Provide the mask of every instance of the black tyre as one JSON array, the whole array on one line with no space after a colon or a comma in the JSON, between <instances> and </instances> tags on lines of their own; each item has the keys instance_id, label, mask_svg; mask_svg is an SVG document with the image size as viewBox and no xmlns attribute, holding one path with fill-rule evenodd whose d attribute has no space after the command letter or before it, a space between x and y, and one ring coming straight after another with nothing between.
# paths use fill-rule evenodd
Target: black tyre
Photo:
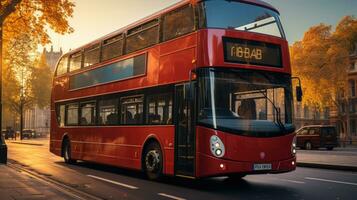
<instances>
[{"instance_id":1,"label":"black tyre","mask_svg":"<svg viewBox=\"0 0 357 200\"><path fill-rule=\"evenodd\" d=\"M305 149L308 150L312 150L312 146L311 141L310 143L309 141L305 143Z\"/></svg>"},{"instance_id":2,"label":"black tyre","mask_svg":"<svg viewBox=\"0 0 357 200\"><path fill-rule=\"evenodd\" d=\"M234 180L232 181L240 180L246 176L246 174L230 174L232 175L228 175L229 180Z\"/></svg>"},{"instance_id":3,"label":"black tyre","mask_svg":"<svg viewBox=\"0 0 357 200\"><path fill-rule=\"evenodd\" d=\"M76 160L72 159L71 152L71 148L69 140L65 140L63 144L63 156L65 163L72 164L76 163Z\"/></svg>"},{"instance_id":4,"label":"black tyre","mask_svg":"<svg viewBox=\"0 0 357 200\"><path fill-rule=\"evenodd\" d=\"M145 149L142 160L143 164L143 168L146 175L150 180L157 180L162 177L163 165L163 159L162 152L160 146L157 142L153 142L148 145Z\"/></svg>"},{"instance_id":5,"label":"black tyre","mask_svg":"<svg viewBox=\"0 0 357 200\"><path fill-rule=\"evenodd\" d=\"M327 147L326 149L330 151L334 149L334 147Z\"/></svg>"}]
</instances>

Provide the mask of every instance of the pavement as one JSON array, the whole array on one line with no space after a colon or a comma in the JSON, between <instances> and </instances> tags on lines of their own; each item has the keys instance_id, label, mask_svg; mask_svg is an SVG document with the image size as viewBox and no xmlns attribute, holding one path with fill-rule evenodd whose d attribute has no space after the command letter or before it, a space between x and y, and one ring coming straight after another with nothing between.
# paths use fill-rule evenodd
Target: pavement
<instances>
[{"instance_id":1,"label":"pavement","mask_svg":"<svg viewBox=\"0 0 357 200\"><path fill-rule=\"evenodd\" d=\"M298 167L296 171L281 174L253 175L247 176L241 180L231 180L226 177L218 177L195 180L172 177L166 177L160 181L147 181L140 172L104 165L95 164L87 162L80 162L74 165L69 165L64 163L62 158L52 155L48 150L48 144L42 146L30 145L8 142L10 164L18 164L27 170L37 174L44 175L50 179L79 190L90 195L97 197L97 199L126 199L143 200L148 199L163 200L218 199L222 200L239 199L276 199L276 198L293 200L310 199L328 199L355 200L357 192L357 173L349 171L341 171Z\"/></svg>"},{"instance_id":2,"label":"pavement","mask_svg":"<svg viewBox=\"0 0 357 200\"><path fill-rule=\"evenodd\" d=\"M314 150L297 150L297 165L303 167L319 168L328 169L340 170L357 171L357 147L348 147L344 148L335 148L332 152L324 149Z\"/></svg>"},{"instance_id":3,"label":"pavement","mask_svg":"<svg viewBox=\"0 0 357 200\"><path fill-rule=\"evenodd\" d=\"M49 185L44 183L30 175L22 172L23 171L18 171L6 165L0 165L0 200L14 200L31 199L35 200L40 199L71 199L71 197L67 196Z\"/></svg>"},{"instance_id":4,"label":"pavement","mask_svg":"<svg viewBox=\"0 0 357 200\"><path fill-rule=\"evenodd\" d=\"M22 139L24 140L16 139L17 140L12 139L6 140L6 143L12 143L28 145L41 146L43 146L49 144L49 137L44 137L46 138L29 139Z\"/></svg>"}]
</instances>

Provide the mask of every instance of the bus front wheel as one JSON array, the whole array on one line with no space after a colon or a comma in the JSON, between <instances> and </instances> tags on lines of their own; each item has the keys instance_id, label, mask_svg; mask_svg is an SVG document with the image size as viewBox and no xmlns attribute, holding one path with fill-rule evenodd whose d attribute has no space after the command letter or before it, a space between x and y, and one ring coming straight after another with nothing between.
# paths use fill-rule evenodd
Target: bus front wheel
<instances>
[{"instance_id":1,"label":"bus front wheel","mask_svg":"<svg viewBox=\"0 0 357 200\"><path fill-rule=\"evenodd\" d=\"M163 165L163 159L162 152L160 146L157 142L152 142L145 148L145 152L143 158L143 167L145 172L147 176L150 180L155 180L159 179L162 175Z\"/></svg>"},{"instance_id":2,"label":"bus front wheel","mask_svg":"<svg viewBox=\"0 0 357 200\"><path fill-rule=\"evenodd\" d=\"M76 163L76 160L72 159L71 152L71 146L69 140L65 140L63 144L63 155L65 163L72 164Z\"/></svg>"}]
</instances>

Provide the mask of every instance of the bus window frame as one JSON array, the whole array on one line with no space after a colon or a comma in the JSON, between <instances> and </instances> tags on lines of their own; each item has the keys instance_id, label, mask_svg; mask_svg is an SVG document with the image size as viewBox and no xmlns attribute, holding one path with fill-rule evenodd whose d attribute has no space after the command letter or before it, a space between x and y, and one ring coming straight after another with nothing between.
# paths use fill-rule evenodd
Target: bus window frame
<instances>
[{"instance_id":1,"label":"bus window frame","mask_svg":"<svg viewBox=\"0 0 357 200\"><path fill-rule=\"evenodd\" d=\"M77 103L79 104L78 117L79 119L77 127L78 126L97 126L98 124L98 119L97 102L96 98L93 98L93 99L85 101L78 101ZM90 116L93 117L94 121L94 123L92 124L83 124L81 123L82 117L82 108L83 108L85 104L94 104L94 110L95 108L94 116Z\"/></svg>"},{"instance_id":2,"label":"bus window frame","mask_svg":"<svg viewBox=\"0 0 357 200\"><path fill-rule=\"evenodd\" d=\"M83 49L80 50L75 52L71 54L70 54L69 58L68 71L70 73L74 73L80 71L82 68L83 70L83 63L84 65L83 58L84 58L83 53ZM73 70L71 70L71 61L72 57L79 57L79 56L81 57L80 68Z\"/></svg>"},{"instance_id":3,"label":"bus window frame","mask_svg":"<svg viewBox=\"0 0 357 200\"><path fill-rule=\"evenodd\" d=\"M198 19L197 10L197 6L193 6L190 4L186 4L182 6L170 11L166 13L161 15L161 22L160 27L161 25L161 29L160 36L161 34L160 41L161 42L165 42L170 41L175 39L189 34L194 32L198 30L197 17ZM174 36L174 37L167 39L165 39L164 34L165 27L164 25L165 21L165 17L174 13L180 12L181 11L187 8L187 7L191 8L193 15L193 26L194 26L193 30L183 34Z\"/></svg>"},{"instance_id":4,"label":"bus window frame","mask_svg":"<svg viewBox=\"0 0 357 200\"><path fill-rule=\"evenodd\" d=\"M125 39L125 43L123 44L124 48L124 50L123 55L135 53L139 51L156 45L161 43L160 38L160 21L159 17L154 19L153 19L143 23L137 26L130 29L126 30ZM157 27L157 34L155 43L147 46L141 47L132 51L128 51L128 38L144 32L154 28ZM156 24L150 25L152 26L145 27L146 24L149 24L154 21L157 21ZM129 32L134 29L138 29L137 31ZM146 28L143 28L144 27Z\"/></svg>"},{"instance_id":5,"label":"bus window frame","mask_svg":"<svg viewBox=\"0 0 357 200\"><path fill-rule=\"evenodd\" d=\"M142 125L146 125L145 120L145 112L146 98L146 94L145 96L143 92L142 94L133 95L125 96L126 95L120 96L119 101L119 106L120 110L119 115L119 125L122 126L133 126ZM134 124L123 123L122 119L123 111L123 106L129 104L138 104L141 103L143 107L142 110L142 118L140 123L132 123ZM132 102L123 104L123 100L127 99L131 99L132 98L140 98L143 100L140 102ZM134 120L135 117L136 116L132 116ZM137 112L137 107L136 110Z\"/></svg>"},{"instance_id":6,"label":"bus window frame","mask_svg":"<svg viewBox=\"0 0 357 200\"><path fill-rule=\"evenodd\" d=\"M78 102L70 102L65 104L65 127L72 127L79 126L79 119L80 121L79 116L80 116L79 111L80 108L79 103L81 101L76 101ZM68 124L68 107L71 105L77 105L77 123L75 124Z\"/></svg>"},{"instance_id":7,"label":"bus window frame","mask_svg":"<svg viewBox=\"0 0 357 200\"><path fill-rule=\"evenodd\" d=\"M101 41L101 46L100 59L100 63L102 63L106 61L113 60L111 59L117 58L121 56L125 55L125 45L126 37L124 33L120 33L105 39ZM103 49L109 46L114 43L118 42L121 41L122 41L121 48L121 54L116 56L111 57L106 59L103 58ZM107 42L108 41L110 42Z\"/></svg>"},{"instance_id":8,"label":"bus window frame","mask_svg":"<svg viewBox=\"0 0 357 200\"><path fill-rule=\"evenodd\" d=\"M98 42L88 47L83 50L83 55L82 55L83 57L82 59L83 61L81 70L83 68L88 68L96 65L100 63L101 63L101 42ZM86 53L95 51L98 50L99 50L99 53L98 62L90 64L92 65L85 66L85 62L87 55L86 57Z\"/></svg>"}]
</instances>

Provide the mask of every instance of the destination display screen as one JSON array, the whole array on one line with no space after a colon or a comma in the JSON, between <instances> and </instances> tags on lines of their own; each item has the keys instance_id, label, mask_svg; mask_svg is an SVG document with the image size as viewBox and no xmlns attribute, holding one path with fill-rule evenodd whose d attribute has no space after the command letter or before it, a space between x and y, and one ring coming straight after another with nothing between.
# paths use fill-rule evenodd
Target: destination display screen
<instances>
[{"instance_id":1,"label":"destination display screen","mask_svg":"<svg viewBox=\"0 0 357 200\"><path fill-rule=\"evenodd\" d=\"M256 41L240 39L232 38L223 38L224 52L225 62L230 62L244 64L259 65L264 66L277 67L282 68L282 56L281 49L280 45Z\"/></svg>"}]
</instances>

